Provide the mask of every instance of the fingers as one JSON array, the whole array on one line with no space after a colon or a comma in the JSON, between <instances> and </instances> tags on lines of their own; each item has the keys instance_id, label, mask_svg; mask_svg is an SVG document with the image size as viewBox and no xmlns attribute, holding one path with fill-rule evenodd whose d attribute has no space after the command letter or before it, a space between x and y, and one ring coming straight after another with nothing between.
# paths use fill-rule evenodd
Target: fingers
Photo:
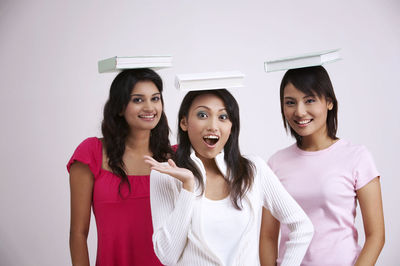
<instances>
[{"instance_id":1,"label":"fingers","mask_svg":"<svg viewBox=\"0 0 400 266\"><path fill-rule=\"evenodd\" d=\"M171 174L170 173L169 169L171 169L171 166L170 165L166 165L161 163L157 161L153 158L150 156L144 156L144 162L150 165L150 168L159 172L167 174ZM175 165L175 163L172 164Z\"/></svg>"},{"instance_id":2,"label":"fingers","mask_svg":"<svg viewBox=\"0 0 400 266\"><path fill-rule=\"evenodd\" d=\"M148 156L144 156L144 162L150 165L151 166L155 166L159 163L152 158L153 157Z\"/></svg>"},{"instance_id":3,"label":"fingers","mask_svg":"<svg viewBox=\"0 0 400 266\"><path fill-rule=\"evenodd\" d=\"M163 167L161 163L160 163L150 156L144 156L144 162L150 165L151 169L153 169L158 171Z\"/></svg>"},{"instance_id":4,"label":"fingers","mask_svg":"<svg viewBox=\"0 0 400 266\"><path fill-rule=\"evenodd\" d=\"M172 167L176 168L177 167L175 163L172 159L168 159L168 164Z\"/></svg>"}]
</instances>

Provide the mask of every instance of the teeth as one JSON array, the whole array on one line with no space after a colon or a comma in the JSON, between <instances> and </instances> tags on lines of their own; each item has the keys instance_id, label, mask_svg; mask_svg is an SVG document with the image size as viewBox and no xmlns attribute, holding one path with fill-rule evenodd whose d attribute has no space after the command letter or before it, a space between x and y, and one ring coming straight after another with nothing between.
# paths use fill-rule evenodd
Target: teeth
<instances>
[{"instance_id":1,"label":"teeth","mask_svg":"<svg viewBox=\"0 0 400 266\"><path fill-rule=\"evenodd\" d=\"M219 139L219 137L214 135L207 135L209 136L204 136L205 139Z\"/></svg>"},{"instance_id":2,"label":"teeth","mask_svg":"<svg viewBox=\"0 0 400 266\"><path fill-rule=\"evenodd\" d=\"M155 115L140 115L141 118L154 118Z\"/></svg>"},{"instance_id":3,"label":"teeth","mask_svg":"<svg viewBox=\"0 0 400 266\"><path fill-rule=\"evenodd\" d=\"M306 120L298 121L298 124L306 124L310 122L312 120L310 119L311 120Z\"/></svg>"}]
</instances>

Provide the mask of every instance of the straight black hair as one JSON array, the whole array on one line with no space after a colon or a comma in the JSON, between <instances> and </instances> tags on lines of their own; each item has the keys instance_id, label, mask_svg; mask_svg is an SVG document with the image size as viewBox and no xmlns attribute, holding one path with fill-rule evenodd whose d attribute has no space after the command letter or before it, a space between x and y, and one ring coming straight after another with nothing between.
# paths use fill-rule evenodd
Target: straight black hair
<instances>
[{"instance_id":1,"label":"straight black hair","mask_svg":"<svg viewBox=\"0 0 400 266\"><path fill-rule=\"evenodd\" d=\"M290 82L295 88L308 95L317 95L319 98L324 97L326 101L330 101L333 105L332 110L328 110L326 125L327 123L327 133L330 138L334 140L336 139L337 127L338 122L337 118L338 108L338 104L330 78L326 70L321 66L314 66L312 67L301 68L295 69L291 69L286 72L282 80L280 87L280 95L281 113L285 129L290 129L290 133L296 140L298 146L302 146L302 137L295 132L290 126L284 115L284 89Z\"/></svg>"},{"instance_id":2,"label":"straight black hair","mask_svg":"<svg viewBox=\"0 0 400 266\"><path fill-rule=\"evenodd\" d=\"M254 167L252 163L241 155L239 147L240 118L239 113L239 105L233 96L225 89L214 90L192 91L186 94L180 106L178 117L178 124L183 118L188 117L189 110L195 98L201 95L210 94L217 96L223 101L228 115L228 117L232 124L231 133L224 147L224 159L227 165L228 173L227 181L229 185L231 201L236 209L241 209L242 205L241 201L246 193L250 188L254 179ZM191 145L189 138L188 133L178 126L178 148L176 152L176 163L179 167L183 167L191 170L201 187L203 194L204 192L204 183L200 173L192 160L190 159Z\"/></svg>"}]
</instances>

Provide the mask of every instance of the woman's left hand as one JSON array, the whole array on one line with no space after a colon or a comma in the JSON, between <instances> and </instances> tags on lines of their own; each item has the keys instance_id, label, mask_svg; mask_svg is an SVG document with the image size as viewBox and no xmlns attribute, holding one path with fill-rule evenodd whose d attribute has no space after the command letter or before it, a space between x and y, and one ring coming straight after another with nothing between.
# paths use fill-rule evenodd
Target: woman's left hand
<instances>
[{"instance_id":1,"label":"woman's left hand","mask_svg":"<svg viewBox=\"0 0 400 266\"><path fill-rule=\"evenodd\" d=\"M189 170L185 168L181 168L177 166L176 166L175 162L171 159L168 160L168 164L161 163L157 161L153 158L149 156L144 156L145 162L149 164L150 165L152 170L155 170L165 174L167 174L179 180L183 183L183 188L189 191L193 192L194 184L194 177L193 173Z\"/></svg>"}]
</instances>

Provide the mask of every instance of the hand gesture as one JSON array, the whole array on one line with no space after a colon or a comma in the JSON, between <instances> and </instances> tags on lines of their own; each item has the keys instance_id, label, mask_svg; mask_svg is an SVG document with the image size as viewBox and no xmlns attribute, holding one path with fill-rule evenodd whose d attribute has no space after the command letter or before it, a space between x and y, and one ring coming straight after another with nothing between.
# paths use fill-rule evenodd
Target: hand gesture
<instances>
[{"instance_id":1,"label":"hand gesture","mask_svg":"<svg viewBox=\"0 0 400 266\"><path fill-rule=\"evenodd\" d=\"M181 168L176 166L175 162L171 159L168 160L168 164L164 164L157 161L153 158L149 156L144 156L145 163L149 164L150 165L152 170L155 170L165 174L167 174L179 180L183 183L183 188L189 191L193 192L194 182L194 178L193 173L189 170L185 168Z\"/></svg>"}]
</instances>

